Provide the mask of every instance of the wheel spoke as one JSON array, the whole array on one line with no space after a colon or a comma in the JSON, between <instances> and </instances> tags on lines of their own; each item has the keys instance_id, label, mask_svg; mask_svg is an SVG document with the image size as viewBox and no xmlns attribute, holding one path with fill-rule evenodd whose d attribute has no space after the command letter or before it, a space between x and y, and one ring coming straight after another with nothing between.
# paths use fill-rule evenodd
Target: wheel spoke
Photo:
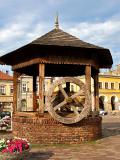
<instances>
[{"instance_id":1,"label":"wheel spoke","mask_svg":"<svg viewBox=\"0 0 120 160\"><path fill-rule=\"evenodd\" d=\"M84 92L85 91L81 90L80 91L76 93L71 96L72 99L76 98L76 97L84 94Z\"/></svg>"},{"instance_id":2,"label":"wheel spoke","mask_svg":"<svg viewBox=\"0 0 120 160\"><path fill-rule=\"evenodd\" d=\"M71 107L73 110L75 114L75 115L79 116L79 113L77 109L75 108L77 107L72 106Z\"/></svg>"},{"instance_id":3,"label":"wheel spoke","mask_svg":"<svg viewBox=\"0 0 120 160\"><path fill-rule=\"evenodd\" d=\"M79 101L77 98L75 98L73 99L76 104L79 105L80 102Z\"/></svg>"},{"instance_id":4,"label":"wheel spoke","mask_svg":"<svg viewBox=\"0 0 120 160\"><path fill-rule=\"evenodd\" d=\"M52 97L51 98L51 102L53 102L54 101L56 97L54 96Z\"/></svg>"},{"instance_id":5,"label":"wheel spoke","mask_svg":"<svg viewBox=\"0 0 120 160\"><path fill-rule=\"evenodd\" d=\"M64 101L55 106L54 109L55 111L60 108L66 104L66 103L65 99Z\"/></svg>"},{"instance_id":6,"label":"wheel spoke","mask_svg":"<svg viewBox=\"0 0 120 160\"><path fill-rule=\"evenodd\" d=\"M68 96L66 92L60 83L59 88L66 100L68 97Z\"/></svg>"},{"instance_id":7,"label":"wheel spoke","mask_svg":"<svg viewBox=\"0 0 120 160\"><path fill-rule=\"evenodd\" d=\"M77 100L77 97L84 94L84 92L85 91L81 90L80 91L72 95L71 97L78 106L80 105L80 102L78 98Z\"/></svg>"}]
</instances>

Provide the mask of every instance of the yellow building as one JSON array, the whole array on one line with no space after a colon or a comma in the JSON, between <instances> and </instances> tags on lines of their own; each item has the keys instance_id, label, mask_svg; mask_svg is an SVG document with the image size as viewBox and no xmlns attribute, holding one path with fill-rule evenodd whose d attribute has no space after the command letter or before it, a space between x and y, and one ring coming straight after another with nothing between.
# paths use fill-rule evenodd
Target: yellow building
<instances>
[{"instance_id":1,"label":"yellow building","mask_svg":"<svg viewBox=\"0 0 120 160\"><path fill-rule=\"evenodd\" d=\"M13 101L13 77L8 74L8 72L4 73L1 71L0 72L0 111L10 111L12 107Z\"/></svg>"},{"instance_id":2,"label":"yellow building","mask_svg":"<svg viewBox=\"0 0 120 160\"><path fill-rule=\"evenodd\" d=\"M20 76L18 84L18 89L19 87L18 92L19 92L18 95L18 105L19 103L18 107L19 106L18 110L21 111L32 111L33 109L33 80L31 76L23 75L21 76ZM52 80L51 78L47 78L46 76L44 84L44 94L45 96L48 89L49 85L50 86ZM38 99L39 91L39 80L37 77L37 83L36 87L37 95L36 94L38 100L39 98Z\"/></svg>"},{"instance_id":3,"label":"yellow building","mask_svg":"<svg viewBox=\"0 0 120 160\"><path fill-rule=\"evenodd\" d=\"M108 111L116 110L120 110L120 75L115 74L112 72L109 72L101 74L99 76L99 98L100 96L99 100L100 108L105 110Z\"/></svg>"},{"instance_id":4,"label":"yellow building","mask_svg":"<svg viewBox=\"0 0 120 160\"><path fill-rule=\"evenodd\" d=\"M120 110L120 71L119 71L113 70L115 71L104 72L106 73L100 73L99 76L99 108L106 111ZM92 110L94 110L94 82L92 78L91 79L91 92L92 106ZM76 86L72 85L71 86L71 91L72 89L75 93L77 91ZM85 78L86 77L83 76L79 77L79 79L85 83ZM117 67L118 69L118 66ZM120 70L120 67L119 68Z\"/></svg>"}]
</instances>

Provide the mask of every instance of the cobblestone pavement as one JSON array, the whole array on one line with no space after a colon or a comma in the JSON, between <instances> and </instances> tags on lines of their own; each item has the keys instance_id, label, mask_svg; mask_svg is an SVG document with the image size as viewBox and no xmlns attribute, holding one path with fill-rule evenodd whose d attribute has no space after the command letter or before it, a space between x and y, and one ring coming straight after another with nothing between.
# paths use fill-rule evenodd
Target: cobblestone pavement
<instances>
[{"instance_id":1,"label":"cobblestone pavement","mask_svg":"<svg viewBox=\"0 0 120 160\"><path fill-rule=\"evenodd\" d=\"M87 143L89 144L85 144L79 145L69 146L45 147L38 149L33 149L32 151L32 155L30 159L33 160L69 160L120 160L120 134L119 136L115 136L100 140L93 144Z\"/></svg>"},{"instance_id":2,"label":"cobblestone pavement","mask_svg":"<svg viewBox=\"0 0 120 160\"><path fill-rule=\"evenodd\" d=\"M29 159L30 160L120 160L120 117L116 117L106 116L104 117L103 118L103 138L94 142L84 143L86 144L74 145L63 145L45 146L39 145L41 146L34 146L31 150L31 155Z\"/></svg>"}]
</instances>

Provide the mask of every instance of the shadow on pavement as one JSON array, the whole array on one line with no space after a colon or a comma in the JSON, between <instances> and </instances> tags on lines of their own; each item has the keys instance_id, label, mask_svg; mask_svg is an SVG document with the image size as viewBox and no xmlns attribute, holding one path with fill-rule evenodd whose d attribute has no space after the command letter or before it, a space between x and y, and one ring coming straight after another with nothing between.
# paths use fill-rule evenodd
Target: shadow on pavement
<instances>
[{"instance_id":1,"label":"shadow on pavement","mask_svg":"<svg viewBox=\"0 0 120 160\"><path fill-rule=\"evenodd\" d=\"M50 151L45 152L41 152L40 151L36 152L31 152L30 160L40 160L38 159L43 160L47 160L54 155L54 153Z\"/></svg>"},{"instance_id":2,"label":"shadow on pavement","mask_svg":"<svg viewBox=\"0 0 120 160\"><path fill-rule=\"evenodd\" d=\"M103 137L108 137L118 135L120 135L120 123L119 122L115 123L110 123L112 122L108 123L110 122L104 122L104 124L102 124L102 131Z\"/></svg>"}]
</instances>

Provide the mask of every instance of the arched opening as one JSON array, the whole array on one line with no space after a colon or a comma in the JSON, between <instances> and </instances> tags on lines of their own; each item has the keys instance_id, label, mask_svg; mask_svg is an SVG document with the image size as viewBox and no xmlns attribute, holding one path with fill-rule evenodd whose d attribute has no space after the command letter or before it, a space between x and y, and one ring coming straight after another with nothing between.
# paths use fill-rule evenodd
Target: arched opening
<instances>
[{"instance_id":1,"label":"arched opening","mask_svg":"<svg viewBox=\"0 0 120 160\"><path fill-rule=\"evenodd\" d=\"M105 109L105 105L104 107L105 103L105 96L100 96L99 99L99 108L103 110Z\"/></svg>"},{"instance_id":2,"label":"arched opening","mask_svg":"<svg viewBox=\"0 0 120 160\"><path fill-rule=\"evenodd\" d=\"M111 104L112 110L115 110L115 101L116 97L114 96L112 96L111 99Z\"/></svg>"},{"instance_id":3,"label":"arched opening","mask_svg":"<svg viewBox=\"0 0 120 160\"><path fill-rule=\"evenodd\" d=\"M27 104L26 99L22 99L21 102L21 110L24 111L26 110Z\"/></svg>"}]
</instances>

